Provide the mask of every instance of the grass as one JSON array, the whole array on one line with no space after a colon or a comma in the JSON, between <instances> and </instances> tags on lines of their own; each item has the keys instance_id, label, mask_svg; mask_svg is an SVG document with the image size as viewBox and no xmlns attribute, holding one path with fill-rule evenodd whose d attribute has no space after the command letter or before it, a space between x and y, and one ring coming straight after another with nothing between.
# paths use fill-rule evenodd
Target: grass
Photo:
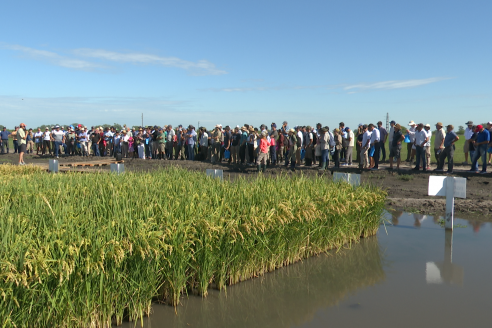
<instances>
[{"instance_id":1,"label":"grass","mask_svg":"<svg viewBox=\"0 0 492 328\"><path fill-rule=\"evenodd\" d=\"M377 232L387 194L369 186L362 186L354 190L349 184L327 182L323 177L283 176L248 181L241 179L231 182L208 178L202 173L173 168L150 173L127 173L123 175L97 174L47 174L32 166L22 167L0 165L0 322L2 327L101 327L120 322L126 317L134 321L150 313L152 300L157 299L176 306L182 295L191 292L205 296L211 284L222 290L228 285L252 278L308 257L357 242L361 236L371 236Z\"/></svg>"},{"instance_id":2,"label":"grass","mask_svg":"<svg viewBox=\"0 0 492 328\"><path fill-rule=\"evenodd\" d=\"M397 179L405 181L410 181L414 179L414 177L415 176L406 174L402 174L397 176Z\"/></svg>"}]
</instances>

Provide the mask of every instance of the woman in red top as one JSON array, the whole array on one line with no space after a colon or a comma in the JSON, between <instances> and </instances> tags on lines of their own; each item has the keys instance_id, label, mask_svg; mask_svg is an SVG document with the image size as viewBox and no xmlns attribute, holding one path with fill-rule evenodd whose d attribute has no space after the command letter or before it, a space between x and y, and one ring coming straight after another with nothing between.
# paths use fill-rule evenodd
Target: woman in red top
<instances>
[{"instance_id":1,"label":"woman in red top","mask_svg":"<svg viewBox=\"0 0 492 328\"><path fill-rule=\"evenodd\" d=\"M258 153L257 162L257 168L258 172L262 171L265 172L266 168L266 162L267 162L270 145L270 144L267 140L267 136L266 132L263 132L260 137L260 149Z\"/></svg>"}]
</instances>

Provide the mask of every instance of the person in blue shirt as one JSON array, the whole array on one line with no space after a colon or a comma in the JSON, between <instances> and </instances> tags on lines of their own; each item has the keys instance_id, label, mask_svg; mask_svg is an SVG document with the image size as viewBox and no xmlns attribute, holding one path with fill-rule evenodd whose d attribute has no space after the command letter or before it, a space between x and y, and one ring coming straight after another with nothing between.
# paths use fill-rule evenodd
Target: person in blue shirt
<instances>
[{"instance_id":1,"label":"person in blue shirt","mask_svg":"<svg viewBox=\"0 0 492 328\"><path fill-rule=\"evenodd\" d=\"M1 146L2 151L1 152L2 154L9 153L9 135L11 134L9 130L8 132L4 126L3 129L0 133Z\"/></svg>"},{"instance_id":2,"label":"person in blue shirt","mask_svg":"<svg viewBox=\"0 0 492 328\"><path fill-rule=\"evenodd\" d=\"M446 136L444 140L444 150L440 154L438 166L434 171L443 172L444 162L447 156L448 162L448 169L447 173L453 173L453 162L455 146L455 142L459 140L459 138L454 131L453 125L447 125L447 132Z\"/></svg>"},{"instance_id":3,"label":"person in blue shirt","mask_svg":"<svg viewBox=\"0 0 492 328\"><path fill-rule=\"evenodd\" d=\"M470 171L478 173L478 159L481 158L482 160L482 169L481 174L486 174L487 162L487 148L490 141L490 132L481 125L478 125L476 128L475 133L478 133L476 139L472 141L475 148L475 150Z\"/></svg>"}]
</instances>

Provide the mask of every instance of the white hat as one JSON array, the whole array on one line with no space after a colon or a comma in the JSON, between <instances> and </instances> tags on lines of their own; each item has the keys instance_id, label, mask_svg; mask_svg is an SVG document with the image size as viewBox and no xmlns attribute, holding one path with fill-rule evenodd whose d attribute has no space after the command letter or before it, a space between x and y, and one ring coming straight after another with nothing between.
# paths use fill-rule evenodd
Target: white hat
<instances>
[{"instance_id":1,"label":"white hat","mask_svg":"<svg viewBox=\"0 0 492 328\"><path fill-rule=\"evenodd\" d=\"M425 127L429 127L430 128L431 127L430 124L426 124Z\"/></svg>"},{"instance_id":2,"label":"white hat","mask_svg":"<svg viewBox=\"0 0 492 328\"><path fill-rule=\"evenodd\" d=\"M410 126L415 125L417 124L412 120L411 120L408 125Z\"/></svg>"}]
</instances>

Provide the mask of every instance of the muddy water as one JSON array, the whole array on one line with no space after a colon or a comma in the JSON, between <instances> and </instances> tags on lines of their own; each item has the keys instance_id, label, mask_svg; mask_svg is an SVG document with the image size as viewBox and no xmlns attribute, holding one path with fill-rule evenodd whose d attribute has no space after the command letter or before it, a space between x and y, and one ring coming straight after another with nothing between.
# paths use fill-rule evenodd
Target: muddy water
<instances>
[{"instance_id":1,"label":"muddy water","mask_svg":"<svg viewBox=\"0 0 492 328\"><path fill-rule=\"evenodd\" d=\"M447 234L434 217L396 212L387 215L392 224L380 229L377 237L368 238L352 248L316 257L249 281L228 288L226 293L212 290L206 299L192 296L183 300L176 316L172 307L155 304L153 315L144 322L144 327L239 327L430 327L490 327L492 316L492 224L475 221L455 220L454 234ZM124 327L134 327L127 323Z\"/></svg>"}]
</instances>

